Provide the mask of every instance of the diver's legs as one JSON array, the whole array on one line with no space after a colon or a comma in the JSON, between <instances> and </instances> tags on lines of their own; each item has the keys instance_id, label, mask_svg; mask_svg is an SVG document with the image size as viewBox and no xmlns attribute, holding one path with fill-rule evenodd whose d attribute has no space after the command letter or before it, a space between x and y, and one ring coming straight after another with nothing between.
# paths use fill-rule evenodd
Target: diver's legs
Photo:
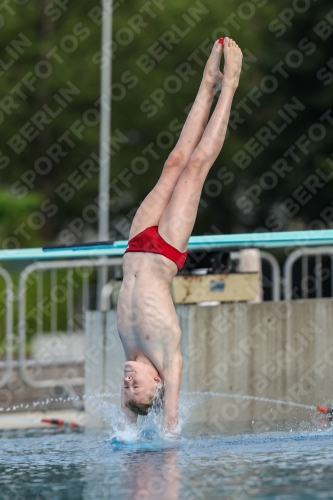
<instances>
[{"instance_id":1,"label":"diver's legs","mask_svg":"<svg viewBox=\"0 0 333 500\"><path fill-rule=\"evenodd\" d=\"M135 215L130 232L129 238L131 238L146 228L150 226L158 225L162 215L169 203L175 187L187 164L193 152L201 139L204 132L215 93L220 89L223 77L219 68L222 51L222 46L216 42L213 47L212 52L207 62L200 87L194 103L188 116L178 141L165 164L160 178L154 188L143 201Z\"/></svg>"},{"instance_id":2,"label":"diver's legs","mask_svg":"<svg viewBox=\"0 0 333 500\"><path fill-rule=\"evenodd\" d=\"M192 232L197 213L202 188L209 171L221 150L225 138L233 97L238 85L241 70L242 56L241 50L233 40L226 38L224 45L224 54L225 60L223 86L217 105L200 141L190 158L178 181L171 198L159 222L159 232L166 241L182 252L186 251L189 238Z\"/></svg>"}]
</instances>

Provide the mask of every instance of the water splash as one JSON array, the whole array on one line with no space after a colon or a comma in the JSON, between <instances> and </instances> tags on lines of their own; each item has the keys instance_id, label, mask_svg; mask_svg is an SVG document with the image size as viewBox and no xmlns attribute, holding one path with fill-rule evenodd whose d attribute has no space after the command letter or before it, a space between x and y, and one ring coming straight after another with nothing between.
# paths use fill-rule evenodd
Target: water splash
<instances>
[{"instance_id":1,"label":"water splash","mask_svg":"<svg viewBox=\"0 0 333 500\"><path fill-rule=\"evenodd\" d=\"M131 423L118 405L112 403L106 399L115 397L119 398L119 393L106 393L78 395L74 396L48 398L28 404L21 404L5 408L0 408L0 413L5 412L16 411L20 409L29 410L35 410L44 406L48 406L52 403L62 403L82 401L85 400L101 414L103 419L106 423L109 430L109 442L116 448L129 446L150 447L154 448L154 446L165 447L171 445L170 441L175 442L175 438L179 438L181 432L188 421L194 407L199 404L203 404L203 399L208 398L224 398L250 400L273 404L278 404L291 406L314 411L318 408L313 405L308 405L290 401L248 395L213 392L202 392L198 391L188 392L182 391L180 395L179 414L179 422L178 427L172 435L166 433L163 427L163 415L161 409L156 408L150 411L147 417L138 416L137 424Z\"/></svg>"},{"instance_id":2,"label":"water splash","mask_svg":"<svg viewBox=\"0 0 333 500\"><path fill-rule=\"evenodd\" d=\"M35 401L31 403L25 403L27 404L22 403L18 405L9 406L5 407L0 407L0 412L14 412L19 409L31 410L35 410L37 406L43 406L50 405L50 403L55 403L62 402L60 403L73 402L80 402L87 397L84 395L78 395L76 396L70 396L65 398L63 397L51 397L44 399L46 400L41 400Z\"/></svg>"},{"instance_id":3,"label":"water splash","mask_svg":"<svg viewBox=\"0 0 333 500\"><path fill-rule=\"evenodd\" d=\"M193 407L203 403L203 398L225 398L251 400L274 404L281 404L316 411L317 407L313 405L309 405L283 400L240 394L235 394L211 392L205 392L195 391L191 392L181 391L180 395L179 410L179 424L175 435L166 435L162 422L163 415L161 410L150 411L147 417L138 416L137 424L130 423L122 411L117 405L109 403L103 399L118 395L114 393L107 393L95 395L88 395L89 400L94 399L94 405L102 415L104 420L110 428L110 443L116 447L120 447L128 445L155 444L163 445L164 442L180 435L181 431L189 420Z\"/></svg>"},{"instance_id":4,"label":"water splash","mask_svg":"<svg viewBox=\"0 0 333 500\"><path fill-rule=\"evenodd\" d=\"M178 426L172 433L166 431L163 425L163 413L162 406L158 403L152 407L147 416L142 416L138 415L136 424L131 422L118 405L105 400L105 398L112 398L120 395L116 393L104 393L102 394L86 394L86 399L102 417L108 428L111 444L116 447L136 444L140 445L144 444L153 446L158 444L163 447L169 447L171 443L180 440L180 435L183 428L190 416L193 405L197 404L197 398L181 398L179 403Z\"/></svg>"}]
</instances>

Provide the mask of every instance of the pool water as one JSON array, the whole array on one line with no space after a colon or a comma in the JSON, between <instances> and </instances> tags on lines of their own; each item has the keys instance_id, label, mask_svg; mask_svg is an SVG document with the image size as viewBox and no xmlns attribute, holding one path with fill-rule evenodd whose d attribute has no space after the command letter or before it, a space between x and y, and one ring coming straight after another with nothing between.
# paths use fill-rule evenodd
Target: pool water
<instances>
[{"instance_id":1,"label":"pool water","mask_svg":"<svg viewBox=\"0 0 333 500\"><path fill-rule=\"evenodd\" d=\"M100 433L86 432L82 429L64 430L49 428L0 432L0 500L31 499L45 500L108 499L142 500L213 499L237 500L246 499L273 499L280 500L333 499L333 433L330 428L305 431L252 433L250 427L241 434L220 435L197 433L193 430L184 430L178 440L167 440L152 434L120 441L109 430Z\"/></svg>"}]
</instances>

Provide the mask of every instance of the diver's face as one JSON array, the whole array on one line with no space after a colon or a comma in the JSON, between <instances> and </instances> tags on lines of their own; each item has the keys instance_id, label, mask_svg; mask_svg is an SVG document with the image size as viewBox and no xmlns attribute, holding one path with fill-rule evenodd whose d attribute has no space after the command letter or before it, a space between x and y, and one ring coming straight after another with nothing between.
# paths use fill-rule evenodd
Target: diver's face
<instances>
[{"instance_id":1,"label":"diver's face","mask_svg":"<svg viewBox=\"0 0 333 500\"><path fill-rule=\"evenodd\" d=\"M123 379L124 389L124 396L125 402L132 400L140 402L150 402L154 395L157 387L155 378L159 379L153 375L149 366L133 361L125 362L124 369L124 375Z\"/></svg>"}]
</instances>

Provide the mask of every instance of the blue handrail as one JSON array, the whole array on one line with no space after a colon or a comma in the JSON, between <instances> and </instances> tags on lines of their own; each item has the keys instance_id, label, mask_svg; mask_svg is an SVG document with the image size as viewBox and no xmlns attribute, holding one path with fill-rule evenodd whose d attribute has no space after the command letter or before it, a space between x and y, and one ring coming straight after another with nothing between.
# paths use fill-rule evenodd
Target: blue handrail
<instances>
[{"instance_id":1,"label":"blue handrail","mask_svg":"<svg viewBox=\"0 0 333 500\"><path fill-rule=\"evenodd\" d=\"M228 235L214 235L194 236L190 238L189 245L189 250L195 251L228 248L273 248L333 245L333 230L318 230L265 233L234 234ZM60 250L46 251L40 248L0 250L0 261L21 260L34 260L81 258L112 257L122 257L127 246L127 240L115 241L113 245L108 247L102 246L101 247L95 246L94 249L81 247Z\"/></svg>"}]
</instances>

